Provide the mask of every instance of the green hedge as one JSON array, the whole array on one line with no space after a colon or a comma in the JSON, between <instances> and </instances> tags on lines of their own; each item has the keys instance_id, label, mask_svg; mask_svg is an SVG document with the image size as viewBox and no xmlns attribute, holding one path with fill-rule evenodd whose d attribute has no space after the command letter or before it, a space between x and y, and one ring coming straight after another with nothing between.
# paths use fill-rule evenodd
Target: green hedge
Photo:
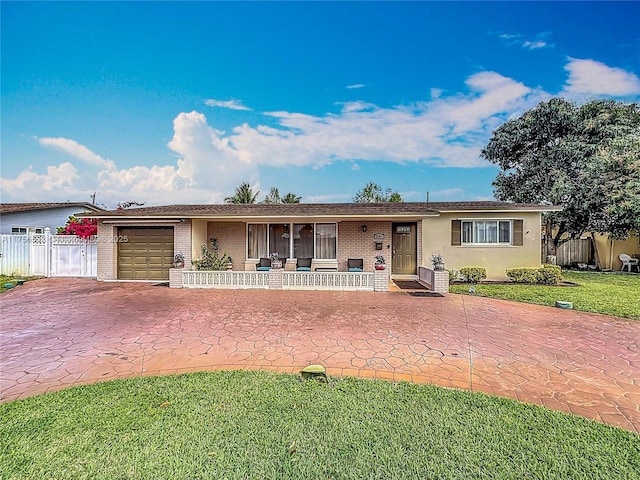
<instances>
[{"instance_id":1,"label":"green hedge","mask_svg":"<svg viewBox=\"0 0 640 480\"><path fill-rule=\"evenodd\" d=\"M544 265L540 268L518 268L506 270L506 275L512 282L516 283L537 284L554 285L558 283L562 280L561 269L558 265Z\"/></svg>"},{"instance_id":2,"label":"green hedge","mask_svg":"<svg viewBox=\"0 0 640 480\"><path fill-rule=\"evenodd\" d=\"M547 264L538 270L538 283L548 285L553 285L558 284L562 280L562 276L561 267L556 265L549 265Z\"/></svg>"},{"instance_id":3,"label":"green hedge","mask_svg":"<svg viewBox=\"0 0 640 480\"><path fill-rule=\"evenodd\" d=\"M460 274L463 278L463 281L469 283L476 283L481 280L486 278L486 269L482 267L464 267L460 269Z\"/></svg>"}]
</instances>

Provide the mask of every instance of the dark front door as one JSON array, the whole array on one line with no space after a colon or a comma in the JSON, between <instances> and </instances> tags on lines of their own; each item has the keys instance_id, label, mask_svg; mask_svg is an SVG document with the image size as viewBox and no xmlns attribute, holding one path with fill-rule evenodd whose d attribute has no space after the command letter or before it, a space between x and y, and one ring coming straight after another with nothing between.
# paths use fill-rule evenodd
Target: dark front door
<instances>
[{"instance_id":1,"label":"dark front door","mask_svg":"<svg viewBox=\"0 0 640 480\"><path fill-rule=\"evenodd\" d=\"M392 270L392 274L401 274L412 275L416 274L417 253L416 236L416 223L409 224L393 224L393 247Z\"/></svg>"}]
</instances>

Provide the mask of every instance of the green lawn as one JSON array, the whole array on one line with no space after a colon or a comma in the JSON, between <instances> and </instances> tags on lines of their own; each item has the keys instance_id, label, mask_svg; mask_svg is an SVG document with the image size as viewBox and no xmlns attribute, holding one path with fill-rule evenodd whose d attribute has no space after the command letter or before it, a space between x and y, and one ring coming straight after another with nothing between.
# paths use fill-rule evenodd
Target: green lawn
<instances>
[{"instance_id":1,"label":"green lawn","mask_svg":"<svg viewBox=\"0 0 640 480\"><path fill-rule=\"evenodd\" d=\"M16 289L16 281L19 279L26 281L33 280L41 277L18 276L4 275L0 275L0 293L6 292L5 284L9 283L13 283Z\"/></svg>"},{"instance_id":2,"label":"green lawn","mask_svg":"<svg viewBox=\"0 0 640 480\"><path fill-rule=\"evenodd\" d=\"M391 479L444 478L593 479L640 478L640 436L614 427L501 398L425 385L356 379L331 379L328 385L311 380L304 382L294 376L264 372L224 371L175 376L135 378L75 388L0 405L0 477L4 479L202 479Z\"/></svg>"},{"instance_id":3,"label":"green lawn","mask_svg":"<svg viewBox=\"0 0 640 480\"><path fill-rule=\"evenodd\" d=\"M576 310L606 314L635 319L640 319L640 275L630 275L606 273L594 273L563 271L563 280L579 284L575 287L507 284L480 284L475 286L475 295L512 300L543 305L555 306L555 300L572 301ZM459 284L450 286L450 293L469 293L469 284Z\"/></svg>"}]
</instances>

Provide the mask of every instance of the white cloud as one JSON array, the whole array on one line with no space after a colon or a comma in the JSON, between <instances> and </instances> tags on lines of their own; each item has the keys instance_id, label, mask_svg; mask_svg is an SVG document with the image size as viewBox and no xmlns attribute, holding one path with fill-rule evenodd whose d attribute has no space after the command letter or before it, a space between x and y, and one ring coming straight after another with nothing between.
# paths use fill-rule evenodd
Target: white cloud
<instances>
[{"instance_id":1,"label":"white cloud","mask_svg":"<svg viewBox=\"0 0 640 480\"><path fill-rule=\"evenodd\" d=\"M346 86L347 89L359 89L365 87L365 85L360 83L356 84Z\"/></svg>"},{"instance_id":2,"label":"white cloud","mask_svg":"<svg viewBox=\"0 0 640 480\"><path fill-rule=\"evenodd\" d=\"M46 174L39 174L34 172L30 166L13 179L1 178L0 182L4 200L18 198L27 199L33 199L30 201L41 201L51 197L52 195L60 199L68 199L73 197L68 196L82 188L78 171L71 163L66 162L56 166L51 166L47 167Z\"/></svg>"},{"instance_id":3,"label":"white cloud","mask_svg":"<svg viewBox=\"0 0 640 480\"><path fill-rule=\"evenodd\" d=\"M538 40L534 41L524 41L522 45L525 48L527 48L531 50L548 47L547 46L549 45L544 41Z\"/></svg>"},{"instance_id":4,"label":"white cloud","mask_svg":"<svg viewBox=\"0 0 640 480\"><path fill-rule=\"evenodd\" d=\"M210 125L205 115L197 111L179 113L173 121L173 136L166 146L177 156L175 163L166 165L142 166L120 169L115 164L77 142L67 138L38 138L37 142L46 147L57 148L98 169L80 169L68 162L49 167L45 173L38 173L29 168L12 179L2 179L3 197L20 201L57 200L84 198L96 190L100 202L112 205L124 200L133 200L155 204L161 203L220 202L242 181L258 184L260 168L292 166L319 168L341 161L351 162L351 170L357 170L366 162L419 163L437 167L478 167L491 166L478 156L494 129L506 120L520 114L552 95L495 72L481 71L466 79L466 92L444 96L440 90L432 90L430 99L408 104L384 107L362 101L342 103L338 112L319 115L283 111L263 113L269 124L256 125L242 124L225 133ZM613 95L640 91L640 81L634 74L590 60L570 59L568 92L597 92ZM350 201L351 194L311 196L304 201ZM453 199L465 194L460 189L433 191L430 198ZM411 198L424 199L424 192L406 192Z\"/></svg>"},{"instance_id":5,"label":"white cloud","mask_svg":"<svg viewBox=\"0 0 640 480\"><path fill-rule=\"evenodd\" d=\"M616 67L610 67L600 62L589 59L580 59L570 58L564 69L570 73L564 91L568 96L579 95L600 95L615 96L636 95L640 94L640 78L633 73Z\"/></svg>"},{"instance_id":6,"label":"white cloud","mask_svg":"<svg viewBox=\"0 0 640 480\"><path fill-rule=\"evenodd\" d=\"M360 170L360 166L356 163L355 162L352 166L351 170L353 171L357 171Z\"/></svg>"},{"instance_id":7,"label":"white cloud","mask_svg":"<svg viewBox=\"0 0 640 480\"><path fill-rule=\"evenodd\" d=\"M550 32L542 32L535 35L534 39L531 40L526 38L524 34L510 34L504 33L497 36L506 44L511 46L515 45L525 49L532 50L544 48L552 48L556 45L547 41L550 36Z\"/></svg>"},{"instance_id":8,"label":"white cloud","mask_svg":"<svg viewBox=\"0 0 640 480\"><path fill-rule=\"evenodd\" d=\"M234 110L238 110L247 111L252 110L245 106L239 101L234 99L226 101L211 99L205 100L206 105L213 107L217 107L226 108Z\"/></svg>"},{"instance_id":9,"label":"white cloud","mask_svg":"<svg viewBox=\"0 0 640 480\"><path fill-rule=\"evenodd\" d=\"M52 147L63 151L76 158L94 166L101 168L105 168L109 170L114 170L116 167L113 162L98 155L93 152L85 146L73 140L65 138L54 138L46 137L37 139L40 144L46 147Z\"/></svg>"}]
</instances>

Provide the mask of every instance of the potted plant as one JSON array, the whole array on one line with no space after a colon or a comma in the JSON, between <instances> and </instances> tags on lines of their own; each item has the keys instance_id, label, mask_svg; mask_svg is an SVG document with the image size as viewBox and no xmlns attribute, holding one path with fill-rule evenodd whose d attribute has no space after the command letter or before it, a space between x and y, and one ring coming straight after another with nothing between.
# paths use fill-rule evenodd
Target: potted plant
<instances>
[{"instance_id":1,"label":"potted plant","mask_svg":"<svg viewBox=\"0 0 640 480\"><path fill-rule=\"evenodd\" d=\"M282 268L282 263L279 259L279 254L276 252L269 254L269 257L271 261L271 265L273 269L278 269Z\"/></svg>"},{"instance_id":2,"label":"potted plant","mask_svg":"<svg viewBox=\"0 0 640 480\"><path fill-rule=\"evenodd\" d=\"M386 268L384 255L379 254L375 256L375 266L374 266L376 270L383 270Z\"/></svg>"},{"instance_id":3,"label":"potted plant","mask_svg":"<svg viewBox=\"0 0 640 480\"><path fill-rule=\"evenodd\" d=\"M438 253L439 254L433 254L431 257L431 262L434 270L437 271L443 271L445 267L444 260L442 255Z\"/></svg>"},{"instance_id":4,"label":"potted plant","mask_svg":"<svg viewBox=\"0 0 640 480\"><path fill-rule=\"evenodd\" d=\"M184 254L180 253L176 253L174 256L174 267L177 268L183 268L185 264Z\"/></svg>"},{"instance_id":5,"label":"potted plant","mask_svg":"<svg viewBox=\"0 0 640 480\"><path fill-rule=\"evenodd\" d=\"M227 271L231 271L233 269L232 258L233 257L228 256L227 259L226 269Z\"/></svg>"}]
</instances>

